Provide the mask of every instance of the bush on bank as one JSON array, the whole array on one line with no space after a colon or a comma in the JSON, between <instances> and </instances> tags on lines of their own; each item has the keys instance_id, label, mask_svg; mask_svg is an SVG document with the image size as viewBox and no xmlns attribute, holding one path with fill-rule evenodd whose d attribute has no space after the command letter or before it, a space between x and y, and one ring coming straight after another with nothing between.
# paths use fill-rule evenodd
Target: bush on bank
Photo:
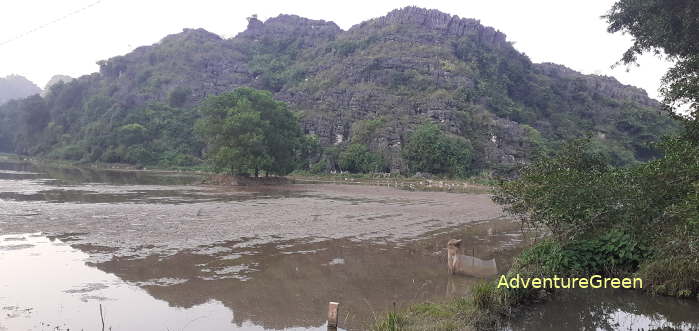
<instances>
[{"instance_id":1,"label":"bush on bank","mask_svg":"<svg viewBox=\"0 0 699 331\"><path fill-rule=\"evenodd\" d=\"M551 157L538 160L524 167L516 180L500 182L495 189L494 200L504 205L506 210L529 227L552 234L548 238L524 250L516 259L506 278L563 277L580 277L592 275L641 277L645 290L656 294L699 298L699 146L698 142L683 135L667 139L659 146L664 153L663 157L653 161L624 168L612 167L602 156L591 151L588 140L573 141ZM540 300L551 291L542 289L497 287L496 279L474 287L470 296L446 304L433 304L430 310L410 308L393 317L395 324L377 323L376 330L404 330L417 329L432 322L456 325L453 329L468 327L479 329L496 329L522 304ZM435 316L435 311L446 312Z\"/></svg>"}]
</instances>

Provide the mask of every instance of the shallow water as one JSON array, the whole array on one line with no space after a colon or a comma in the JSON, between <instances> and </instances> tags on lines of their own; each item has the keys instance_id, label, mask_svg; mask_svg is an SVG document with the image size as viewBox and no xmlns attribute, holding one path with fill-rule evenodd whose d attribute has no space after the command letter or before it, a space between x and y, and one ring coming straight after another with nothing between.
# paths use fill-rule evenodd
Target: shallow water
<instances>
[{"instance_id":1,"label":"shallow water","mask_svg":"<svg viewBox=\"0 0 699 331\"><path fill-rule=\"evenodd\" d=\"M699 303L695 300L680 300L668 297L650 296L632 290L596 289L581 290L581 289L558 292L549 302L542 305L535 306L518 319L512 322L512 331L523 330L538 330L545 331L570 330L699 330Z\"/></svg>"},{"instance_id":2,"label":"shallow water","mask_svg":"<svg viewBox=\"0 0 699 331\"><path fill-rule=\"evenodd\" d=\"M418 302L439 301L466 294L473 283L506 271L525 240L518 225L502 217L502 211L484 194L458 194L439 192L412 192L377 186L316 184L232 188L198 185L199 177L175 172L130 171L58 168L6 161L0 163L0 330L101 330L100 304L107 329L118 330L259 330L268 329L323 330L328 301L340 301L340 327L360 331L385 312ZM567 296L534 308L511 324L514 330L607 329L639 329L659 325L679 329L696 329L699 312L694 302L641 296L634 292L606 294L595 292L571 299ZM473 266L472 277L447 275L445 242L453 237L463 239L466 258Z\"/></svg>"},{"instance_id":3,"label":"shallow water","mask_svg":"<svg viewBox=\"0 0 699 331\"><path fill-rule=\"evenodd\" d=\"M324 329L328 301L340 301L340 327L361 330L386 311L413 303L463 295L477 278L447 276L445 242L453 236L468 240L469 254L505 269L523 239L516 224L501 218L501 210L484 195L413 192L373 186L328 185L293 185L269 187L229 188L195 185L199 178L173 173L122 171L40 167L28 164L4 162L0 174L0 289L0 330L93 330L101 328L99 308L102 304L106 326L116 330L207 330Z\"/></svg>"}]
</instances>

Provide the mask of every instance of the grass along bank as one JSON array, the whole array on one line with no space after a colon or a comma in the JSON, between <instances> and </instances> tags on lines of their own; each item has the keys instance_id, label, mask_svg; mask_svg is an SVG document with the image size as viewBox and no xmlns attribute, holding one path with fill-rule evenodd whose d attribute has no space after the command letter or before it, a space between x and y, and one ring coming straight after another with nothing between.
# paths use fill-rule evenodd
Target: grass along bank
<instances>
[{"instance_id":1,"label":"grass along bank","mask_svg":"<svg viewBox=\"0 0 699 331\"><path fill-rule=\"evenodd\" d=\"M452 179L444 177L432 177L428 178L416 177L410 177L398 174L380 173L358 174L346 173L324 174L314 174L303 171L296 171L287 176L298 183L324 183L341 184L372 185L393 187L406 190L451 192L458 193L488 193L492 191L493 187L496 182L492 178L481 176L476 176L468 178Z\"/></svg>"}]
</instances>

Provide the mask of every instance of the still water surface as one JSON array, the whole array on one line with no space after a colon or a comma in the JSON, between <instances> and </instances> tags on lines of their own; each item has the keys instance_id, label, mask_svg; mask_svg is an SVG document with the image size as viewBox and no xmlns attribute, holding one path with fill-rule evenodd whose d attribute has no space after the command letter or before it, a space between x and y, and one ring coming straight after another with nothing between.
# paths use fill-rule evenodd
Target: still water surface
<instances>
[{"instance_id":1,"label":"still water surface","mask_svg":"<svg viewBox=\"0 0 699 331\"><path fill-rule=\"evenodd\" d=\"M200 177L170 172L124 171L50 167L7 161L0 164L0 330L101 330L100 304L107 328L114 330L325 330L325 310L329 301L341 302L340 325L345 329L362 330L383 313L415 302L438 301L466 294L478 277L447 276L445 244L450 237L464 239L466 253L485 264L493 274L506 271L524 241L518 225L502 217L502 211L486 195L403 191L386 187L343 185L296 185L228 188L199 185ZM686 330L697 329L699 312L696 303L669 299L660 300L627 292L608 294L594 292L575 299L562 298L535 308L511 323L514 330L557 330L561 324L568 329L637 329L657 325Z\"/></svg>"}]
</instances>

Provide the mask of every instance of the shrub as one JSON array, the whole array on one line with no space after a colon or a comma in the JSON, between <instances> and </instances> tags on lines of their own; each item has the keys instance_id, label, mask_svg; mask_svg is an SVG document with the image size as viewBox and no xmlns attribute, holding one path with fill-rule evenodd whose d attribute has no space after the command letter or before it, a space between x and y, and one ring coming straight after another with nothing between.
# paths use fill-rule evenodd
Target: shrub
<instances>
[{"instance_id":1,"label":"shrub","mask_svg":"<svg viewBox=\"0 0 699 331\"><path fill-rule=\"evenodd\" d=\"M382 164L383 164L381 156L370 151L366 145L360 144L352 144L339 154L339 165L342 170L348 171L354 173L363 173L376 172L382 170Z\"/></svg>"},{"instance_id":2,"label":"shrub","mask_svg":"<svg viewBox=\"0 0 699 331\"><path fill-rule=\"evenodd\" d=\"M138 144L144 142L146 135L147 129L142 125L137 123L133 123L122 126L117 129L118 139L121 143L128 146L129 145Z\"/></svg>"},{"instance_id":3,"label":"shrub","mask_svg":"<svg viewBox=\"0 0 699 331\"><path fill-rule=\"evenodd\" d=\"M188 88L178 87L176 88L170 92L169 99L169 105L172 107L179 107L183 106L186 102L191 92Z\"/></svg>"},{"instance_id":4,"label":"shrub","mask_svg":"<svg viewBox=\"0 0 699 331\"><path fill-rule=\"evenodd\" d=\"M78 160L82 159L85 149L80 146L76 145L67 145L58 148L50 152L48 155L50 158L70 160Z\"/></svg>"},{"instance_id":5,"label":"shrub","mask_svg":"<svg viewBox=\"0 0 699 331\"><path fill-rule=\"evenodd\" d=\"M148 150L145 146L138 144L140 145L132 145L127 147L124 155L123 160L129 163L136 164L149 164L153 162L153 156L152 152Z\"/></svg>"},{"instance_id":6,"label":"shrub","mask_svg":"<svg viewBox=\"0 0 699 331\"><path fill-rule=\"evenodd\" d=\"M407 160L409 168L411 172L424 172L436 174L447 174L451 176L465 177L470 169L472 153L472 148L470 142L463 138L454 136L450 137L446 135L435 125L431 123L427 123L420 126L413 132L409 136L407 144L402 149L403 157Z\"/></svg>"}]
</instances>

